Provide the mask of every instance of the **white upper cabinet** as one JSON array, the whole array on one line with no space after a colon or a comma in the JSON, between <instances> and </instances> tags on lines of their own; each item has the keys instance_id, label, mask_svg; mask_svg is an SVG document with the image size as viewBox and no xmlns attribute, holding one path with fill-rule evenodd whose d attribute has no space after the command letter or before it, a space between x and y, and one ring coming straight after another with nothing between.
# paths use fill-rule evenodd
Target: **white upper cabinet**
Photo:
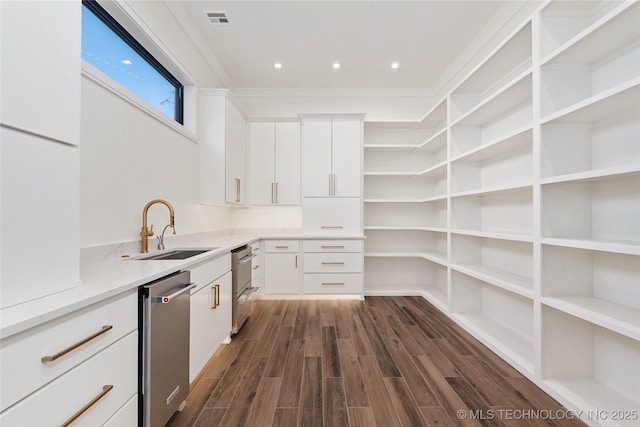
<instances>
[{"instance_id":1,"label":"white upper cabinet","mask_svg":"<svg viewBox=\"0 0 640 427\"><path fill-rule=\"evenodd\" d=\"M0 38L2 42L2 60L0 64L0 90L1 96L0 124L74 145L80 142L80 82L81 54L81 2L77 0L60 2L6 1L0 2Z\"/></svg>"},{"instance_id":2,"label":"white upper cabinet","mask_svg":"<svg viewBox=\"0 0 640 427\"><path fill-rule=\"evenodd\" d=\"M246 203L246 119L232 101L228 90L213 90L201 90L199 123L200 189L200 202L204 204L222 204L226 203L241 204Z\"/></svg>"},{"instance_id":3,"label":"white upper cabinet","mask_svg":"<svg viewBox=\"0 0 640 427\"><path fill-rule=\"evenodd\" d=\"M345 118L333 119L307 119L303 123L303 196L308 197L361 197L361 175L362 119Z\"/></svg>"},{"instance_id":4,"label":"white upper cabinet","mask_svg":"<svg viewBox=\"0 0 640 427\"><path fill-rule=\"evenodd\" d=\"M249 124L249 174L250 178L249 195L249 202L253 205L299 205L300 198L300 124L296 122L254 122Z\"/></svg>"}]
</instances>

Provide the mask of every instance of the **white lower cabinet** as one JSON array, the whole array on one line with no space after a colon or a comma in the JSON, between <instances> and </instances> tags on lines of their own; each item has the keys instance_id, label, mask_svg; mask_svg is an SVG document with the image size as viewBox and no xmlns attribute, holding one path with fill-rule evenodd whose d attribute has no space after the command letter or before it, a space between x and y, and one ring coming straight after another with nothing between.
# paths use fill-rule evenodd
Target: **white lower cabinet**
<instances>
[{"instance_id":1,"label":"white lower cabinet","mask_svg":"<svg viewBox=\"0 0 640 427\"><path fill-rule=\"evenodd\" d=\"M265 240L261 246L264 247L264 294L300 294L300 282L301 260L299 252L299 240Z\"/></svg>"},{"instance_id":2,"label":"white lower cabinet","mask_svg":"<svg viewBox=\"0 0 640 427\"><path fill-rule=\"evenodd\" d=\"M304 244L304 255L303 259L304 271L304 294L362 294L363 290L363 255L362 250L363 246L361 240L306 240Z\"/></svg>"},{"instance_id":3,"label":"white lower cabinet","mask_svg":"<svg viewBox=\"0 0 640 427\"><path fill-rule=\"evenodd\" d=\"M132 427L137 425L138 421L138 401L139 397L137 393L115 414L104 424L104 427Z\"/></svg>"},{"instance_id":4,"label":"white lower cabinet","mask_svg":"<svg viewBox=\"0 0 640 427\"><path fill-rule=\"evenodd\" d=\"M226 255L195 267L191 271L191 280L198 285L191 294L190 325L190 354L189 381L193 382L197 376L220 345L225 342L229 342L231 330L231 315L232 279L230 255Z\"/></svg>"},{"instance_id":5,"label":"white lower cabinet","mask_svg":"<svg viewBox=\"0 0 640 427\"><path fill-rule=\"evenodd\" d=\"M75 425L95 426L104 424L108 420L134 396L137 390L138 366L137 356L138 346L138 333L134 330L110 346L5 411L0 416L0 426L61 426L75 417Z\"/></svg>"}]
</instances>

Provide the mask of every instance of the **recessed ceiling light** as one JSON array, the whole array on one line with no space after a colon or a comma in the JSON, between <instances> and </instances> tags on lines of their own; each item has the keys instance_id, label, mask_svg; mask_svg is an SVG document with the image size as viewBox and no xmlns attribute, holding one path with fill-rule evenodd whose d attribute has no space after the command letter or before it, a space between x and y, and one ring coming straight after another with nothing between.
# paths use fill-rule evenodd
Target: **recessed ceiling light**
<instances>
[{"instance_id":1,"label":"recessed ceiling light","mask_svg":"<svg viewBox=\"0 0 640 427\"><path fill-rule=\"evenodd\" d=\"M133 63L130 60L126 59L124 60L123 60L120 62L126 65L130 65Z\"/></svg>"},{"instance_id":2,"label":"recessed ceiling light","mask_svg":"<svg viewBox=\"0 0 640 427\"><path fill-rule=\"evenodd\" d=\"M333 69L340 69L341 65L340 63L336 62L334 62L333 65Z\"/></svg>"},{"instance_id":3,"label":"recessed ceiling light","mask_svg":"<svg viewBox=\"0 0 640 427\"><path fill-rule=\"evenodd\" d=\"M397 69L399 68L399 64L398 62L394 62L391 64L391 68L393 69Z\"/></svg>"},{"instance_id":4,"label":"recessed ceiling light","mask_svg":"<svg viewBox=\"0 0 640 427\"><path fill-rule=\"evenodd\" d=\"M275 62L274 64L274 68L279 69L283 68L282 67L282 64L278 62Z\"/></svg>"}]
</instances>

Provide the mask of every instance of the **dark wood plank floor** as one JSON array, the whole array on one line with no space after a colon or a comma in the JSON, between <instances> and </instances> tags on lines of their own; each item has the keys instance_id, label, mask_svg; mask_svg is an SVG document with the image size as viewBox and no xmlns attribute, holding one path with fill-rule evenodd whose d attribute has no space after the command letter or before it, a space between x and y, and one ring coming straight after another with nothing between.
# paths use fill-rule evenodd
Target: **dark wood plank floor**
<instances>
[{"instance_id":1,"label":"dark wood plank floor","mask_svg":"<svg viewBox=\"0 0 640 427\"><path fill-rule=\"evenodd\" d=\"M186 408L174 418L170 427L261 426L363 426L367 427L424 426L583 426L580 421L563 419L536 419L534 410L563 411L561 406L422 298L418 297L367 297L364 302L350 300L258 301L250 318L232 342L217 351L191 389Z\"/></svg>"}]
</instances>

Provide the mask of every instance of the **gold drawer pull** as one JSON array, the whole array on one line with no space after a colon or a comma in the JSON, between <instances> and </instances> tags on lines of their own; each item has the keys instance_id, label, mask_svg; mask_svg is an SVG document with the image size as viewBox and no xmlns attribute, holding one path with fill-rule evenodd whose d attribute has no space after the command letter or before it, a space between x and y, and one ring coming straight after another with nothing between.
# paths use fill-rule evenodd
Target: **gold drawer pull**
<instances>
[{"instance_id":1,"label":"gold drawer pull","mask_svg":"<svg viewBox=\"0 0 640 427\"><path fill-rule=\"evenodd\" d=\"M321 226L322 229L341 229L344 227L342 226Z\"/></svg>"},{"instance_id":2,"label":"gold drawer pull","mask_svg":"<svg viewBox=\"0 0 640 427\"><path fill-rule=\"evenodd\" d=\"M216 286L215 284L216 290L216 307L220 306L220 286L218 283Z\"/></svg>"},{"instance_id":3,"label":"gold drawer pull","mask_svg":"<svg viewBox=\"0 0 640 427\"><path fill-rule=\"evenodd\" d=\"M113 389L113 385L104 385L102 391L94 398L77 412L71 417L62 424L61 427L66 427L70 425L77 419L82 415L109 392Z\"/></svg>"},{"instance_id":4,"label":"gold drawer pull","mask_svg":"<svg viewBox=\"0 0 640 427\"><path fill-rule=\"evenodd\" d=\"M343 249L346 247L343 245L322 245L321 248L324 249Z\"/></svg>"},{"instance_id":5,"label":"gold drawer pull","mask_svg":"<svg viewBox=\"0 0 640 427\"><path fill-rule=\"evenodd\" d=\"M101 335L113 328L113 325L104 325L101 330L82 340L53 355L49 356L45 356L40 359L42 363L52 362L72 351Z\"/></svg>"},{"instance_id":6,"label":"gold drawer pull","mask_svg":"<svg viewBox=\"0 0 640 427\"><path fill-rule=\"evenodd\" d=\"M320 264L325 265L343 265L346 263L342 262L323 262Z\"/></svg>"},{"instance_id":7,"label":"gold drawer pull","mask_svg":"<svg viewBox=\"0 0 640 427\"><path fill-rule=\"evenodd\" d=\"M255 270L259 268L260 266L261 265L256 265L252 268Z\"/></svg>"},{"instance_id":8,"label":"gold drawer pull","mask_svg":"<svg viewBox=\"0 0 640 427\"><path fill-rule=\"evenodd\" d=\"M286 249L290 246L284 245L279 245L274 247L277 249Z\"/></svg>"},{"instance_id":9,"label":"gold drawer pull","mask_svg":"<svg viewBox=\"0 0 640 427\"><path fill-rule=\"evenodd\" d=\"M342 286L346 284L343 282L322 282L321 285L324 286Z\"/></svg>"}]
</instances>

